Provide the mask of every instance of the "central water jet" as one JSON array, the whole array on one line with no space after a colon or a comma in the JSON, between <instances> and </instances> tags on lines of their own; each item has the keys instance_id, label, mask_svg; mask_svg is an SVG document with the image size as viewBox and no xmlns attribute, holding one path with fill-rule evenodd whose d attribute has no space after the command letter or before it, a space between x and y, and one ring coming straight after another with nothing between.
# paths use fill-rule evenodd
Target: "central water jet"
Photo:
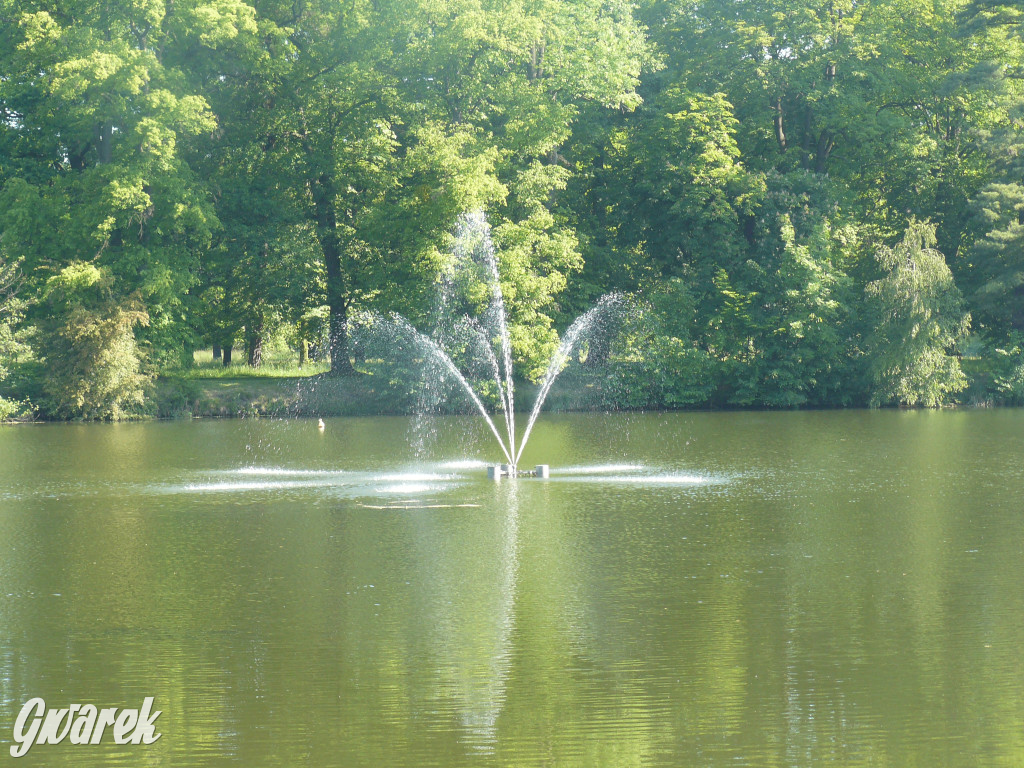
<instances>
[{"instance_id":1,"label":"central water jet","mask_svg":"<svg viewBox=\"0 0 1024 768\"><path fill-rule=\"evenodd\" d=\"M486 218L481 211L463 215L455 231L451 265L442 272L435 308L434 334L429 335L417 329L404 316L393 314L387 319L372 314L366 326L386 325L414 343L427 369L419 409L423 413L437 410L443 395L440 383L447 378L455 381L468 396L498 442L507 463L489 467L488 475L496 480L502 477L549 477L548 465L539 465L533 470L519 470L517 466L542 407L555 381L578 351L583 340L599 328L622 302L620 294L607 294L568 327L547 366L521 438L516 431L512 346L497 257ZM481 286L487 299L486 309L476 317L461 309L473 303L467 296L480 293ZM500 430L483 402L489 397L495 399L504 416L504 430ZM493 382L493 390L489 393L479 386L480 381Z\"/></svg>"}]
</instances>

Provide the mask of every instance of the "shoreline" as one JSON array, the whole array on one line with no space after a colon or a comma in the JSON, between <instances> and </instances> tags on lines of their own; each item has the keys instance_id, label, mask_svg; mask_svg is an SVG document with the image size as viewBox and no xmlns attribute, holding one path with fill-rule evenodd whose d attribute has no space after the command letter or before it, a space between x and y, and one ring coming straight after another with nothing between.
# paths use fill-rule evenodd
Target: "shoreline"
<instances>
[{"instance_id":1,"label":"shoreline","mask_svg":"<svg viewBox=\"0 0 1024 768\"><path fill-rule=\"evenodd\" d=\"M154 381L151 412L125 421L278 417L304 418L331 417L407 416L417 414L417 398L399 385L368 375L353 377L332 377L323 373L310 376L193 378L170 376L160 377ZM611 408L601 405L600 392L590 385L581 392L552 392L545 403L545 412L571 413L614 412L746 412L755 413L869 410L971 410L1014 406L988 402L951 404L936 408L892 406L871 409L867 406L809 407L786 409L728 407L719 405L676 407L655 404L637 408ZM439 410L439 415L477 414L471 404L453 401ZM517 390L523 403L533 404L538 386L517 381ZM35 418L4 421L0 424L69 423L74 420ZM529 408L517 409L517 413L529 413Z\"/></svg>"}]
</instances>

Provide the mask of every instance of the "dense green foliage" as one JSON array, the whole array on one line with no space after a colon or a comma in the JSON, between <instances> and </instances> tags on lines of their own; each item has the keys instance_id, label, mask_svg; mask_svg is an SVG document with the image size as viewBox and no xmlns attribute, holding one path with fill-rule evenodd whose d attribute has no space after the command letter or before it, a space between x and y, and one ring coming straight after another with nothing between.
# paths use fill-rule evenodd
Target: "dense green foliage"
<instances>
[{"instance_id":1,"label":"dense green foliage","mask_svg":"<svg viewBox=\"0 0 1024 768\"><path fill-rule=\"evenodd\" d=\"M43 385L48 411L59 417L82 416L86 418L118 419L144 406L144 389L150 377L144 373L134 332L136 327L148 325L149 317L134 298L128 301L117 301L111 291L113 281L104 269L82 262L74 262L46 282L43 298L48 313L40 320L45 345L46 363Z\"/></svg>"},{"instance_id":2,"label":"dense green foliage","mask_svg":"<svg viewBox=\"0 0 1024 768\"><path fill-rule=\"evenodd\" d=\"M451 231L464 211L485 210L492 227L520 377L535 378L570 319L610 289L630 293L634 309L613 339L592 344L581 368L605 407L914 405L1024 401L1024 96L1022 20L1018 5L987 0L790 0L738 5L720 0L390 0L186 0L0 0L0 419L32 405L51 417L117 418L146 413L150 378L192 365L194 349L213 346L226 362L237 345L256 368L270 339L292 345L298 362L326 359L335 375L366 369L348 328L363 311L399 311L421 326L429 325L436 282L447 263Z\"/></svg>"},{"instance_id":3,"label":"dense green foliage","mask_svg":"<svg viewBox=\"0 0 1024 768\"><path fill-rule=\"evenodd\" d=\"M24 343L23 334L18 332L17 328L24 311L24 302L16 296L21 280L17 263L6 263L0 257L0 394L4 392L4 382L9 378L12 367L17 365L20 356L29 351L28 346ZM24 413L25 405L12 398L0 395L0 420L6 420Z\"/></svg>"},{"instance_id":4,"label":"dense green foliage","mask_svg":"<svg viewBox=\"0 0 1024 768\"><path fill-rule=\"evenodd\" d=\"M961 297L941 253L935 250L934 228L913 221L902 241L893 248L883 247L876 256L885 272L885 276L867 286L876 326L868 344L872 381L872 403L894 402L932 406L940 404L947 394L960 391L967 386L957 358L946 353L966 336L971 317L963 312Z\"/></svg>"}]
</instances>

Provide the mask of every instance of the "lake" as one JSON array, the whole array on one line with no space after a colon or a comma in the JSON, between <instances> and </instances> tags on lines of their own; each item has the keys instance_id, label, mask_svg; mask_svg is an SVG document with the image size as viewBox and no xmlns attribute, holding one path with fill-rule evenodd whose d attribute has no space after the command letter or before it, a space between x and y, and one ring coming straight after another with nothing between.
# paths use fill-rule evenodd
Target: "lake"
<instances>
[{"instance_id":1,"label":"lake","mask_svg":"<svg viewBox=\"0 0 1024 768\"><path fill-rule=\"evenodd\" d=\"M151 745L37 744L18 764L56 766L970 766L1024 765L1024 410L541 415L520 465L551 464L552 478L487 481L483 461L499 461L500 452L480 419L449 417L426 426L406 418L331 419L321 434L314 420L248 420L0 427L0 750L7 761L18 712L34 696L55 708L75 703L134 708L154 696L161 738Z\"/></svg>"}]
</instances>

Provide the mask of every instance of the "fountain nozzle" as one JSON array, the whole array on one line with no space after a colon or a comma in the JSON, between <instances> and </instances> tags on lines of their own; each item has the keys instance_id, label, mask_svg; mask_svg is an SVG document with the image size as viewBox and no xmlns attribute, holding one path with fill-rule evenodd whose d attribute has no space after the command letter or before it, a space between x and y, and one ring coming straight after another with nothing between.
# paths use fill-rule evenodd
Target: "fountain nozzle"
<instances>
[{"instance_id":1,"label":"fountain nozzle","mask_svg":"<svg viewBox=\"0 0 1024 768\"><path fill-rule=\"evenodd\" d=\"M495 481L500 480L503 476L511 478L522 477L535 477L543 479L550 479L550 472L549 465L537 465L534 470L525 470L519 471L515 464L488 465L488 478Z\"/></svg>"}]
</instances>

